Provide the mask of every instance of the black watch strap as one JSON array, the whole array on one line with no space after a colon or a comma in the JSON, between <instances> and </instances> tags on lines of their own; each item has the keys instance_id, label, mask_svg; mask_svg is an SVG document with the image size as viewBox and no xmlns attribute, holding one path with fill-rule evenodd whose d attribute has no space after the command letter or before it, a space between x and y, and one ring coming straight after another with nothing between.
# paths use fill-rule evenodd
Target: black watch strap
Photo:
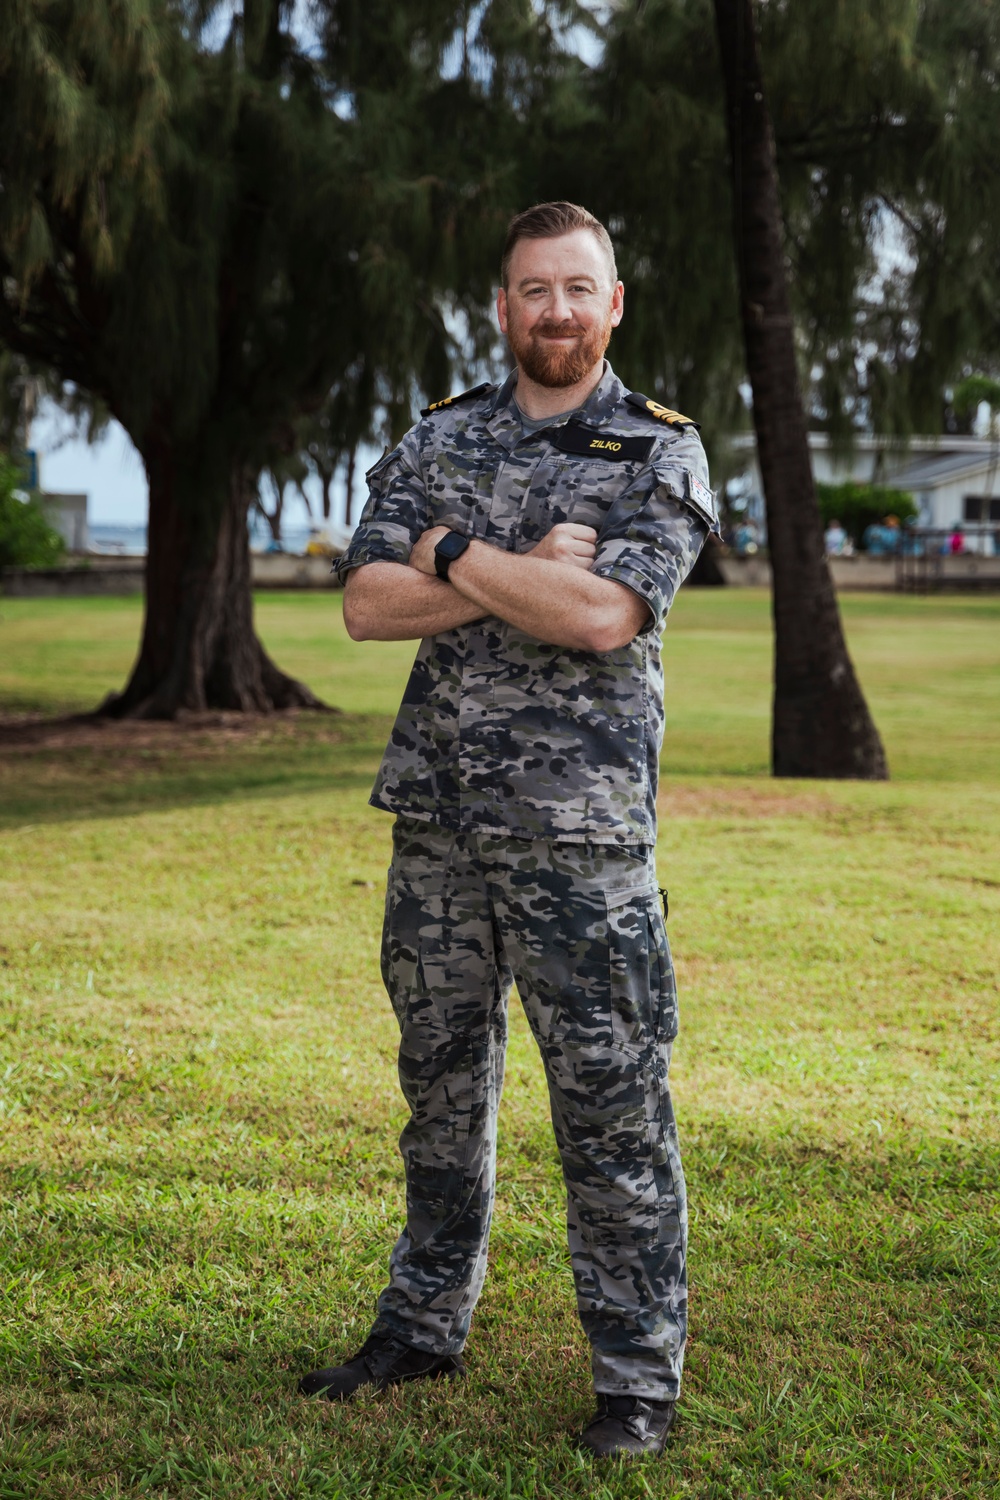
<instances>
[{"instance_id":1,"label":"black watch strap","mask_svg":"<svg viewBox=\"0 0 1000 1500\"><path fill-rule=\"evenodd\" d=\"M435 569L438 577L447 582L450 564L463 554L469 545L470 538L450 529L436 545L434 550L435 562Z\"/></svg>"}]
</instances>

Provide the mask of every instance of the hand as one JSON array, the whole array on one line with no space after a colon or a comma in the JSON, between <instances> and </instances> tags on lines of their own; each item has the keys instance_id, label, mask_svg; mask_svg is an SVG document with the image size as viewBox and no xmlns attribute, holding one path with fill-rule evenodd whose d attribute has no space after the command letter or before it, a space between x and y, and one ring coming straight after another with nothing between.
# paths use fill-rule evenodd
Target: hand
<instances>
[{"instance_id":1,"label":"hand","mask_svg":"<svg viewBox=\"0 0 1000 1500\"><path fill-rule=\"evenodd\" d=\"M418 538L411 551L408 565L430 576L436 576L434 549L450 528L442 524L428 529Z\"/></svg>"},{"instance_id":2,"label":"hand","mask_svg":"<svg viewBox=\"0 0 1000 1500\"><path fill-rule=\"evenodd\" d=\"M556 524L534 548L529 549L529 554L541 559L568 564L589 571L595 559L597 532L591 527L569 522Z\"/></svg>"}]
</instances>

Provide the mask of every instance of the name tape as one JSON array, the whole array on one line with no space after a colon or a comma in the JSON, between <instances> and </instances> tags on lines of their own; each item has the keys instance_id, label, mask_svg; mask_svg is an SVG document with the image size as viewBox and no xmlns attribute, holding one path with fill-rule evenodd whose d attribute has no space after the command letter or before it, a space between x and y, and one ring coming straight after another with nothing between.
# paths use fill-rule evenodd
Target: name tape
<instances>
[{"instance_id":1,"label":"name tape","mask_svg":"<svg viewBox=\"0 0 1000 1500\"><path fill-rule=\"evenodd\" d=\"M569 454L615 461L637 460L643 462L648 458L655 442L655 438L609 433L596 433L593 429L571 422L548 433L551 442L559 451Z\"/></svg>"}]
</instances>

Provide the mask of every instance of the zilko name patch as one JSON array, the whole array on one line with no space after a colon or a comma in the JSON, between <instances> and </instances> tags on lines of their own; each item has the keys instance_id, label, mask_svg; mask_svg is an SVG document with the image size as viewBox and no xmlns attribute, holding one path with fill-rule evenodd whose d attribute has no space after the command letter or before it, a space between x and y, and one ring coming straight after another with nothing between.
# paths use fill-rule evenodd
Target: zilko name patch
<instances>
[{"instance_id":1,"label":"zilko name patch","mask_svg":"<svg viewBox=\"0 0 1000 1500\"><path fill-rule=\"evenodd\" d=\"M618 461L635 460L646 461L651 451L656 439L598 431L572 422L546 433L552 443L561 452L605 460Z\"/></svg>"}]
</instances>

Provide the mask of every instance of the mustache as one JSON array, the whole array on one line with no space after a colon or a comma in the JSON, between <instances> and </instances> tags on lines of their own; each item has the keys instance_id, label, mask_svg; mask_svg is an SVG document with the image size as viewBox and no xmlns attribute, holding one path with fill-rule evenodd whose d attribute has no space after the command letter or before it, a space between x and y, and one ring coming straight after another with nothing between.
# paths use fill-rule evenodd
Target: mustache
<instances>
[{"instance_id":1,"label":"mustache","mask_svg":"<svg viewBox=\"0 0 1000 1500\"><path fill-rule=\"evenodd\" d=\"M537 325L533 332L534 337L563 338L579 338L583 336L581 329L572 322L564 322L560 323L545 323Z\"/></svg>"}]
</instances>

